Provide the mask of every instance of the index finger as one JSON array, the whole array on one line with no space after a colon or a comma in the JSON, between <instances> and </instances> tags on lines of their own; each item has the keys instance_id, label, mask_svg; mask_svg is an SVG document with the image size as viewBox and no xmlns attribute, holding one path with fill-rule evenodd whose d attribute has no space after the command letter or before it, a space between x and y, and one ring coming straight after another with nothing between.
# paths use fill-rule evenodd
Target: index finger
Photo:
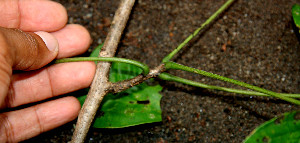
<instances>
[{"instance_id":1,"label":"index finger","mask_svg":"<svg viewBox=\"0 0 300 143\"><path fill-rule=\"evenodd\" d=\"M59 3L47 0L0 0L0 26L10 28L18 28L24 31L32 31L30 32L39 31L47 31L49 32L56 31L64 27L67 22L67 13L65 8Z\"/></svg>"}]
</instances>

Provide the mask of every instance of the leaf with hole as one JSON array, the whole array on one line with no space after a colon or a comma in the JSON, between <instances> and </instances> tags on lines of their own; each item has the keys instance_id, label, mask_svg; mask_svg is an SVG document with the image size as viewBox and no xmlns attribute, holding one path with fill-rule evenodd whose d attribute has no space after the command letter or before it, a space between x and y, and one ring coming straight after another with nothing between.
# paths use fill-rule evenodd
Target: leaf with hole
<instances>
[{"instance_id":1,"label":"leaf with hole","mask_svg":"<svg viewBox=\"0 0 300 143\"><path fill-rule=\"evenodd\" d=\"M299 143L300 141L300 111L292 111L294 112L285 113L282 115L278 117L272 119L264 123L257 128L253 131L251 133L245 140L244 143Z\"/></svg>"},{"instance_id":2,"label":"leaf with hole","mask_svg":"<svg viewBox=\"0 0 300 143\"><path fill-rule=\"evenodd\" d=\"M135 89L130 89L117 95L113 95L111 94L106 96L102 105L100 115L96 119L94 123L93 127L100 128L118 128L132 126L147 123L158 122L162 121L161 116L160 102L161 96L158 92L162 90L162 87L158 85L154 86L149 86L145 84L141 86L135 87Z\"/></svg>"}]
</instances>

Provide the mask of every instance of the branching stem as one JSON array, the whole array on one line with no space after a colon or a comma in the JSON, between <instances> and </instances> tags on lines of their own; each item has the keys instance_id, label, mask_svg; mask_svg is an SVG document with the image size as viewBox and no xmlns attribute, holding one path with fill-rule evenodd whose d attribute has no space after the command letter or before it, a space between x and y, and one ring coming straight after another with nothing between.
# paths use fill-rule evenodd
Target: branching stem
<instances>
[{"instance_id":1,"label":"branching stem","mask_svg":"<svg viewBox=\"0 0 300 143\"><path fill-rule=\"evenodd\" d=\"M110 63L106 62L98 62L96 72L91 86L89 92L80 112L78 118L75 130L72 139L71 143L83 143L90 127L92 122L101 103L104 97L108 92L108 90L110 83L108 80L108 76L110 67ZM121 0L118 8L113 19L110 30L107 36L103 46L99 54L99 57L114 57L120 39L122 34L125 27L133 6L136 0Z\"/></svg>"},{"instance_id":2,"label":"branching stem","mask_svg":"<svg viewBox=\"0 0 300 143\"><path fill-rule=\"evenodd\" d=\"M172 81L189 85L202 88L217 90L229 92L234 93L247 95L260 96L265 96L270 97L270 95L258 92L245 90L236 89L223 87L210 85L205 84L201 83L186 79L182 78L166 73L161 73L158 77L163 80L170 81ZM295 94L277 93L280 94L282 96L294 98L300 98L300 94Z\"/></svg>"},{"instance_id":3,"label":"branching stem","mask_svg":"<svg viewBox=\"0 0 300 143\"><path fill-rule=\"evenodd\" d=\"M297 105L300 105L300 101L289 97L282 96L279 94L275 92L271 91L255 86L249 84L236 80L225 77L215 74L211 73L201 70L193 68L178 64L178 63L171 62L167 62L165 63L165 67L168 71L168 69L174 69L186 71L191 72L202 75L212 78L235 84L240 86L248 88L253 90L256 91L270 95L274 97L276 97L283 100L293 103Z\"/></svg>"}]
</instances>

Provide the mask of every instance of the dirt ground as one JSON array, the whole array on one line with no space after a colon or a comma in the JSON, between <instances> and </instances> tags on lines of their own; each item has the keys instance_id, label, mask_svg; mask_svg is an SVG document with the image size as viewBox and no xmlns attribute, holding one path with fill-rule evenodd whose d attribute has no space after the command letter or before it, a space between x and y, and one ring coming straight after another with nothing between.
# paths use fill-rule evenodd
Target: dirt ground
<instances>
[{"instance_id":1,"label":"dirt ground","mask_svg":"<svg viewBox=\"0 0 300 143\"><path fill-rule=\"evenodd\" d=\"M238 0L186 48L174 60L179 63L242 81L277 92L292 93L300 93L300 80L299 67L300 44L293 30L291 15L291 8L294 3L300 4L300 0L269 0L265 1L257 0ZM91 129L85 142L160 142L233 142L237 143L242 142L245 138L255 127L272 118L285 112L300 109L298 107L277 99L247 96L197 88L171 82L158 81L164 88L161 93L163 97L161 103L163 122L120 129ZM225 2L225 0L151 0L137 0L134 7L116 56L141 61L153 67L158 65L164 56L171 51L199 26ZM69 15L69 23L75 23L83 25L89 30L93 39L91 49L104 41L115 11L120 0L56 0L66 7ZM66 142L70 140L73 132L73 126L76 122L74 121L63 126L26 141L27 142ZM208 84L239 88L233 85L186 72L170 71L176 75Z\"/></svg>"}]
</instances>

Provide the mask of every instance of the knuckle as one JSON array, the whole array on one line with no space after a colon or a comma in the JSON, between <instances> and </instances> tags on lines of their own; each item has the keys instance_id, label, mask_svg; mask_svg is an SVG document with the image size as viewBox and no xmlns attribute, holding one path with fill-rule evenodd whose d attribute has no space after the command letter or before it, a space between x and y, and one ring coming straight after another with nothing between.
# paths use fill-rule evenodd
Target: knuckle
<instances>
[{"instance_id":1,"label":"knuckle","mask_svg":"<svg viewBox=\"0 0 300 143\"><path fill-rule=\"evenodd\" d=\"M34 108L34 112L38 127L39 131L38 134L42 134L40 133L44 132L43 123L42 125L41 120L42 120L40 114L38 112L38 106L35 106Z\"/></svg>"},{"instance_id":2,"label":"knuckle","mask_svg":"<svg viewBox=\"0 0 300 143\"><path fill-rule=\"evenodd\" d=\"M1 123L0 130L0 142L13 142L15 137L14 132L13 126L12 125L10 121L9 120L8 116L4 113L2 114L0 114L0 125Z\"/></svg>"}]
</instances>

